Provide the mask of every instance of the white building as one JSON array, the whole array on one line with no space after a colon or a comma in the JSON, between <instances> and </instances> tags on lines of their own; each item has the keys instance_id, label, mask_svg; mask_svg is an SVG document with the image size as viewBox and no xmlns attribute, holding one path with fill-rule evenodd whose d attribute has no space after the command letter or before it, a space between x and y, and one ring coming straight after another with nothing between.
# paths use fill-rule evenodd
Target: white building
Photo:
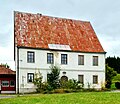
<instances>
[{"instance_id":1,"label":"white building","mask_svg":"<svg viewBox=\"0 0 120 104\"><path fill-rule=\"evenodd\" d=\"M53 17L41 15L42 14L34 14L18 12L14 12L14 21L15 47L15 51L16 73L16 88L17 92L22 93L23 91L26 92L30 92L35 91L35 87L33 83L32 83L34 79L34 74L39 71L41 72L43 77L43 81L47 81L47 75L50 71L50 67L52 63L53 64L59 66L61 69L60 73L60 77L65 76L69 79L75 79L79 81L84 84L84 88L88 88L88 84L92 88L100 88L104 85L105 81L105 52L102 47L90 23L90 22L76 20L60 18Z\"/></svg>"}]
</instances>

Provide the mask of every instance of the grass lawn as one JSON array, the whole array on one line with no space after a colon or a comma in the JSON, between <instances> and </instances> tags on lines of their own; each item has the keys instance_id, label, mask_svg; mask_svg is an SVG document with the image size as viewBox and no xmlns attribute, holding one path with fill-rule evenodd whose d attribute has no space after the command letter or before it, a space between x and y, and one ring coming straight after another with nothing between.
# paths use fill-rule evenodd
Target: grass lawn
<instances>
[{"instance_id":1,"label":"grass lawn","mask_svg":"<svg viewBox=\"0 0 120 104\"><path fill-rule=\"evenodd\" d=\"M28 95L13 98L1 99L0 100L0 104L120 104L120 93L108 92L82 92L78 93L74 93L60 94L48 94Z\"/></svg>"}]
</instances>

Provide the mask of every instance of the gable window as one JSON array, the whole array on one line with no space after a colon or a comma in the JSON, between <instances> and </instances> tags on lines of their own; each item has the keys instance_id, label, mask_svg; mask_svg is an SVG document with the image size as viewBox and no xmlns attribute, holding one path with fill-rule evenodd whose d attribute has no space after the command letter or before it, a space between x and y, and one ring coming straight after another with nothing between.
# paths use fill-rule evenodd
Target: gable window
<instances>
[{"instance_id":1,"label":"gable window","mask_svg":"<svg viewBox=\"0 0 120 104\"><path fill-rule=\"evenodd\" d=\"M35 53L30 51L28 51L27 54L27 62L30 63L34 63L35 61Z\"/></svg>"},{"instance_id":2,"label":"gable window","mask_svg":"<svg viewBox=\"0 0 120 104\"><path fill-rule=\"evenodd\" d=\"M47 63L49 64L53 64L54 62L54 58L53 53L47 53Z\"/></svg>"},{"instance_id":3,"label":"gable window","mask_svg":"<svg viewBox=\"0 0 120 104\"><path fill-rule=\"evenodd\" d=\"M67 54L61 54L61 64L67 64Z\"/></svg>"},{"instance_id":4,"label":"gable window","mask_svg":"<svg viewBox=\"0 0 120 104\"><path fill-rule=\"evenodd\" d=\"M84 55L78 55L78 65L84 65Z\"/></svg>"},{"instance_id":5,"label":"gable window","mask_svg":"<svg viewBox=\"0 0 120 104\"><path fill-rule=\"evenodd\" d=\"M29 83L30 83L34 81L34 73L29 73L27 74L28 82Z\"/></svg>"},{"instance_id":6,"label":"gable window","mask_svg":"<svg viewBox=\"0 0 120 104\"><path fill-rule=\"evenodd\" d=\"M82 84L84 84L84 75L78 75L78 82Z\"/></svg>"},{"instance_id":7,"label":"gable window","mask_svg":"<svg viewBox=\"0 0 120 104\"><path fill-rule=\"evenodd\" d=\"M93 75L93 84L98 84L98 76L97 75Z\"/></svg>"},{"instance_id":8,"label":"gable window","mask_svg":"<svg viewBox=\"0 0 120 104\"><path fill-rule=\"evenodd\" d=\"M93 66L98 66L98 56L93 56Z\"/></svg>"}]
</instances>

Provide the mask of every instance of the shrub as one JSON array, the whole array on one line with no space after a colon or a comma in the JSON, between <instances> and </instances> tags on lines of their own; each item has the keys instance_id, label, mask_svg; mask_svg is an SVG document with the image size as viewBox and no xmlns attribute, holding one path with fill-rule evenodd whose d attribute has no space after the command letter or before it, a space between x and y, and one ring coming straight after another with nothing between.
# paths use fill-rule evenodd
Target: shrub
<instances>
[{"instance_id":1,"label":"shrub","mask_svg":"<svg viewBox=\"0 0 120 104\"><path fill-rule=\"evenodd\" d=\"M43 78L41 73L39 72L37 73L35 73L34 81L34 85L36 85L37 86L36 91L38 92L42 92L44 87L42 82L42 78Z\"/></svg>"},{"instance_id":2,"label":"shrub","mask_svg":"<svg viewBox=\"0 0 120 104\"><path fill-rule=\"evenodd\" d=\"M120 82L115 82L115 87L118 89L120 89Z\"/></svg>"},{"instance_id":3,"label":"shrub","mask_svg":"<svg viewBox=\"0 0 120 104\"><path fill-rule=\"evenodd\" d=\"M51 66L50 69L51 69L51 73L48 74L48 78L47 81L51 88L55 89L59 88L60 84L59 85L59 80L60 68L56 66Z\"/></svg>"},{"instance_id":4,"label":"shrub","mask_svg":"<svg viewBox=\"0 0 120 104\"><path fill-rule=\"evenodd\" d=\"M106 88L110 88L111 86L113 77L117 75L117 73L118 72L114 71L115 70L107 65L106 66Z\"/></svg>"}]
</instances>

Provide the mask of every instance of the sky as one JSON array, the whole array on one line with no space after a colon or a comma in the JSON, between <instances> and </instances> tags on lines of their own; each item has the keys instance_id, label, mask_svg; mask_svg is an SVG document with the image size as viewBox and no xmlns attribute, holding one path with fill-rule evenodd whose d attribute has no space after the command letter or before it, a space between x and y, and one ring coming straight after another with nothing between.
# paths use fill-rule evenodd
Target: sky
<instances>
[{"instance_id":1,"label":"sky","mask_svg":"<svg viewBox=\"0 0 120 104\"><path fill-rule=\"evenodd\" d=\"M110 56L112 57L113 56L120 57L120 10L120 0L19 0L0 0L0 63L7 63L11 68L11 69L15 70L14 55L14 11L26 12L31 13L40 13L44 15L59 17L66 18L81 20L86 21L90 21L105 51L107 52L106 57Z\"/></svg>"}]
</instances>

